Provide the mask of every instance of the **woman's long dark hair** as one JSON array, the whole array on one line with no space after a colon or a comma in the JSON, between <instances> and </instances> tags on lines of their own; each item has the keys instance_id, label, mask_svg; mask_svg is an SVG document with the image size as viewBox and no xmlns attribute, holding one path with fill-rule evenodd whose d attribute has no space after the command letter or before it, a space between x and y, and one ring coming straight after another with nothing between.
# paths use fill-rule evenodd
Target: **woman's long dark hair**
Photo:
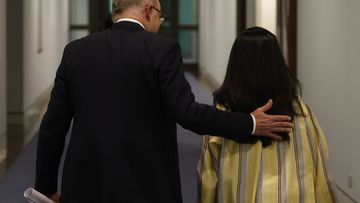
<instances>
[{"instance_id":1,"label":"woman's long dark hair","mask_svg":"<svg viewBox=\"0 0 360 203\"><path fill-rule=\"evenodd\" d=\"M259 27L254 27L245 30L238 36L234 43L232 48L224 81L221 87L213 93L214 97L214 103L218 103L223 104L226 108L236 112L250 113L259 107L267 103L269 99L273 99L273 107L266 113L271 114L281 114L293 117L297 114L293 105L293 102L298 100L298 96L301 92L300 84L298 80L290 71L287 66L279 45L275 36L267 30ZM265 147L270 144L272 140L262 137L260 139ZM289 138L288 134L280 134L285 140ZM257 142L255 138L252 142Z\"/></svg>"}]
</instances>

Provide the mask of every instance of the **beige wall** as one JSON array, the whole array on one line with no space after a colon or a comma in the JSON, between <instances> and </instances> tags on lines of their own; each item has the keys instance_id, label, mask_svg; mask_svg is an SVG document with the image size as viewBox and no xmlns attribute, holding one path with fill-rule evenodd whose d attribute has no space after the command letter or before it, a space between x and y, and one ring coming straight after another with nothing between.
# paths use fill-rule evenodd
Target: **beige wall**
<instances>
[{"instance_id":1,"label":"beige wall","mask_svg":"<svg viewBox=\"0 0 360 203\"><path fill-rule=\"evenodd\" d=\"M214 83L221 84L224 78L232 45L236 37L236 0L227 0L225 4L220 0L200 0L200 13L199 34L200 46L199 52L200 54L199 63L202 73L211 79Z\"/></svg>"},{"instance_id":2,"label":"beige wall","mask_svg":"<svg viewBox=\"0 0 360 203\"><path fill-rule=\"evenodd\" d=\"M256 26L258 26L263 27L267 29L271 32L275 34L276 32L276 20L277 14L276 16L277 8L277 0L255 0L255 22Z\"/></svg>"},{"instance_id":3,"label":"beige wall","mask_svg":"<svg viewBox=\"0 0 360 203\"><path fill-rule=\"evenodd\" d=\"M24 67L23 71L24 77L24 110L28 109L48 88L52 86L55 75L55 73L61 59L62 51L68 40L68 1L50 0L42 1L42 7L39 11L39 0L26 0L24 4ZM39 15L41 11L42 24L39 28ZM38 50L41 46L43 52L39 53ZM39 35L43 37L39 42Z\"/></svg>"},{"instance_id":4,"label":"beige wall","mask_svg":"<svg viewBox=\"0 0 360 203\"><path fill-rule=\"evenodd\" d=\"M5 137L6 125L6 0L0 0L0 163L1 161L1 151L4 150L5 143L6 141Z\"/></svg>"},{"instance_id":5,"label":"beige wall","mask_svg":"<svg viewBox=\"0 0 360 203\"><path fill-rule=\"evenodd\" d=\"M298 75L304 86L304 96L317 116L325 132L329 143L330 155L330 160L329 165L338 186L355 199L360 202L360 164L358 150L360 143L360 137L358 127L360 124L360 110L359 106L360 102L360 82L359 78L360 74L360 63L359 59L360 47L360 27L358 21L360 14L358 10L360 7L360 1L356 1L320 0L316 1L308 0L300 0L298 6ZM349 179L352 179L352 186L350 188Z\"/></svg>"}]
</instances>

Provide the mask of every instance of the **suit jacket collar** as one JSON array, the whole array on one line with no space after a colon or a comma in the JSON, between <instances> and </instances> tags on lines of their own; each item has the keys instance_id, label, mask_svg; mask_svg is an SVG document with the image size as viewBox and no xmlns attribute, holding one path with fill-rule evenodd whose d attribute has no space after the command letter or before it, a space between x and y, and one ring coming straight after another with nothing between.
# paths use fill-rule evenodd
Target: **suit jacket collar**
<instances>
[{"instance_id":1,"label":"suit jacket collar","mask_svg":"<svg viewBox=\"0 0 360 203\"><path fill-rule=\"evenodd\" d=\"M128 21L122 21L118 22L114 24L113 23L112 29L131 29L140 30L144 30L144 28L140 25L136 23Z\"/></svg>"}]
</instances>

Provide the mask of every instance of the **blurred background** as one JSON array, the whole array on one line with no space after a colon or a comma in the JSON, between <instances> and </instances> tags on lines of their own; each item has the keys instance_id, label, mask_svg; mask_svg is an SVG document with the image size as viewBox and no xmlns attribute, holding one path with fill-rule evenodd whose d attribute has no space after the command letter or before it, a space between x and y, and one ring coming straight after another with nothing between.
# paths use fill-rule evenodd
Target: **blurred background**
<instances>
[{"instance_id":1,"label":"blurred background","mask_svg":"<svg viewBox=\"0 0 360 203\"><path fill-rule=\"evenodd\" d=\"M334 178L334 182L341 203L360 202L360 160L357 149L360 145L360 134L358 128L360 124L360 79L360 25L356 19L360 19L360 1L355 0L181 0L162 0L162 9L169 17L162 27L161 34L174 39L180 43L184 59L186 74L195 89L196 97L205 98L211 104L211 92L221 84L223 80L231 47L238 33L247 28L255 25L264 27L277 35L289 67L298 77L303 85L303 96L312 108L322 126L328 141L330 154L329 168ZM2 200L7 190L23 190L32 182L35 150L25 151L30 143L34 142L41 118L46 107L56 71L65 45L71 41L108 28L110 22L111 0L0 0L0 202L16 202ZM181 160L185 163L191 160L181 171L188 171L191 185L186 189L187 181L183 181L183 192L185 197L184 202L191 202L196 194L195 177L196 160L200 149L200 139L183 141L179 137L180 149L192 149L182 154ZM26 170L21 176L16 172ZM182 177L188 176L182 173Z\"/></svg>"}]
</instances>

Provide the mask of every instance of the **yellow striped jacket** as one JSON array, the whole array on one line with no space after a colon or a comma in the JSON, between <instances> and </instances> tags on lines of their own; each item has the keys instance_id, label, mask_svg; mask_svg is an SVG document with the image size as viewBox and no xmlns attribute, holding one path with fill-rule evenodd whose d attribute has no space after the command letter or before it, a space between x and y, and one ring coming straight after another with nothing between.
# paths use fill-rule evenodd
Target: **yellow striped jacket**
<instances>
[{"instance_id":1,"label":"yellow striped jacket","mask_svg":"<svg viewBox=\"0 0 360 203\"><path fill-rule=\"evenodd\" d=\"M289 133L290 141L275 142L267 147L263 148L260 141L254 144L240 144L233 141L218 137L210 136L204 136L201 155L199 160L197 172L198 176L198 203L235 203L331 203L336 202L332 182L329 178L329 173L325 163L328 158L328 146L324 135L317 120L309 108L301 98L299 102L294 102L297 111L302 113L294 117L294 126L293 131ZM223 106L218 105L217 108L225 110Z\"/></svg>"}]
</instances>

